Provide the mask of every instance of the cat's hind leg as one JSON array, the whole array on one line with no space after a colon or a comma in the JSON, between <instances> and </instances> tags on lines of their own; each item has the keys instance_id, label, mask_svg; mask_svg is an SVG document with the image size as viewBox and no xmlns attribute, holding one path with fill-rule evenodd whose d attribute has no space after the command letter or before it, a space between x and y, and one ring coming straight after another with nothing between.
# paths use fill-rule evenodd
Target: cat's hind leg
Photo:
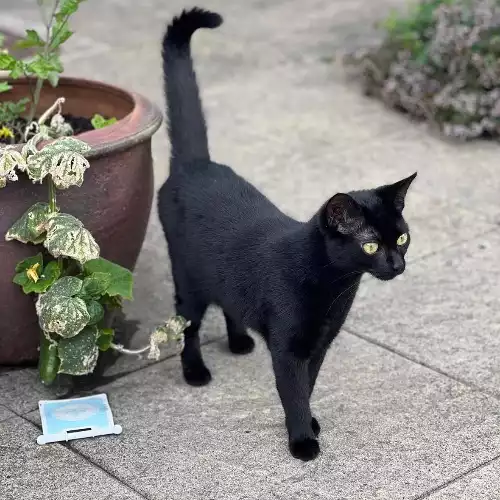
<instances>
[{"instance_id":1,"label":"cat's hind leg","mask_svg":"<svg viewBox=\"0 0 500 500\"><path fill-rule=\"evenodd\" d=\"M176 294L176 308L177 314L182 316L191 322L190 326L184 331L184 348L181 357L184 378L188 384L195 386L202 386L208 384L211 380L211 373L205 365L202 357L200 344L199 331L203 317L208 305L190 295L180 295Z\"/></svg>"},{"instance_id":2,"label":"cat's hind leg","mask_svg":"<svg viewBox=\"0 0 500 500\"><path fill-rule=\"evenodd\" d=\"M208 384L211 380L211 373L205 365L202 357L200 344L199 331L203 317L207 309L208 305L195 290L185 274L179 266L174 264L174 259L171 259L175 290L175 301L176 313L181 316L190 321L190 325L184 332L184 348L181 354L181 359L184 378L188 384L195 386L202 386Z\"/></svg>"},{"instance_id":3,"label":"cat's hind leg","mask_svg":"<svg viewBox=\"0 0 500 500\"><path fill-rule=\"evenodd\" d=\"M228 342L230 351L235 354L242 355L247 354L253 351L255 344L253 338L247 334L246 329L235 321L225 313L224 314L228 337Z\"/></svg>"}]
</instances>

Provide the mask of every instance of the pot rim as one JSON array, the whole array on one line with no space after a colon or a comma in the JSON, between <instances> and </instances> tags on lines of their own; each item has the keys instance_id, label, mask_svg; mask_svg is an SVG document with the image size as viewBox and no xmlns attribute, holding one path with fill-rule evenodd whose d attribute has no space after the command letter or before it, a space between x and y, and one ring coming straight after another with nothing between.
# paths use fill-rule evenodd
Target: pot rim
<instances>
[{"instance_id":1,"label":"pot rim","mask_svg":"<svg viewBox=\"0 0 500 500\"><path fill-rule=\"evenodd\" d=\"M101 81L74 77L61 77L57 88L62 87L92 88L102 91L103 95L114 94L122 98L129 100L133 107L131 112L114 124L106 126L105 128L88 131L74 136L90 145L92 149L86 154L86 158L94 158L103 156L112 152L120 152L148 139L159 129L163 120L163 115L157 106L151 101L142 95ZM14 85L30 80L30 78L23 77L15 80L0 77L0 81L6 81Z\"/></svg>"}]
</instances>

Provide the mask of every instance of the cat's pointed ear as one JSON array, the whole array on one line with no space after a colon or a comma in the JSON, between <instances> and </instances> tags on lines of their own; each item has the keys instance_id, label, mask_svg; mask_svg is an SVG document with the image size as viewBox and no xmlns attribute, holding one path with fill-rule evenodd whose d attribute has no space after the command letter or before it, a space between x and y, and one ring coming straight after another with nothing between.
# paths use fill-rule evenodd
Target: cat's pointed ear
<instances>
[{"instance_id":1,"label":"cat's pointed ear","mask_svg":"<svg viewBox=\"0 0 500 500\"><path fill-rule=\"evenodd\" d=\"M364 218L361 208L355 200L350 195L342 193L338 193L331 198L323 207L322 214L323 227L335 230L342 234L352 234L359 230L364 225Z\"/></svg>"},{"instance_id":2,"label":"cat's pointed ear","mask_svg":"<svg viewBox=\"0 0 500 500\"><path fill-rule=\"evenodd\" d=\"M402 212L404 208L405 204L405 198L408 190L412 182L417 176L417 172L408 177L404 179L393 184L384 186L378 189L379 192L384 199L393 204L396 209L400 212Z\"/></svg>"}]
</instances>

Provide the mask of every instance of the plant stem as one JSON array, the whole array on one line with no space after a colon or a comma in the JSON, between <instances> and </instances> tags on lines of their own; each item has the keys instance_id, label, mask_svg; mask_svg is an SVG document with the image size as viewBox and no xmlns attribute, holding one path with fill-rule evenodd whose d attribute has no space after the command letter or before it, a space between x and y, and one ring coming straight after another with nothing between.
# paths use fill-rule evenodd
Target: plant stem
<instances>
[{"instance_id":1,"label":"plant stem","mask_svg":"<svg viewBox=\"0 0 500 500\"><path fill-rule=\"evenodd\" d=\"M58 98L52 106L44 112L38 121L38 125L43 125L47 119L51 117L51 115L55 113L53 112L60 113L62 109L62 105L65 101L65 97L60 97L62 98Z\"/></svg>"},{"instance_id":2,"label":"plant stem","mask_svg":"<svg viewBox=\"0 0 500 500\"><path fill-rule=\"evenodd\" d=\"M28 124L32 122L35 116L39 101L41 92L43 85L43 79L39 77L36 82L35 90L33 95L33 99L30 108L29 114L27 118L27 122Z\"/></svg>"},{"instance_id":3,"label":"plant stem","mask_svg":"<svg viewBox=\"0 0 500 500\"><path fill-rule=\"evenodd\" d=\"M112 349L123 354L134 355L138 355L142 354L146 352L150 349L149 345L139 349L128 349L123 346L119 344L110 343L110 348L113 348Z\"/></svg>"},{"instance_id":4,"label":"plant stem","mask_svg":"<svg viewBox=\"0 0 500 500\"><path fill-rule=\"evenodd\" d=\"M51 176L49 174L47 177L48 181L49 195L49 209L51 213L53 213L57 211L56 197L56 191L54 183Z\"/></svg>"},{"instance_id":5,"label":"plant stem","mask_svg":"<svg viewBox=\"0 0 500 500\"><path fill-rule=\"evenodd\" d=\"M51 13L49 19L45 21L46 31L46 36L44 48L43 53L43 57L47 58L50 52L50 48L51 42L50 38L52 25L53 24L54 16L60 4L60 0L55 0L53 8ZM27 119L28 124L32 122L35 116L38 106L41 92L43 85L44 80L40 76L37 80L32 102L29 113Z\"/></svg>"}]
</instances>

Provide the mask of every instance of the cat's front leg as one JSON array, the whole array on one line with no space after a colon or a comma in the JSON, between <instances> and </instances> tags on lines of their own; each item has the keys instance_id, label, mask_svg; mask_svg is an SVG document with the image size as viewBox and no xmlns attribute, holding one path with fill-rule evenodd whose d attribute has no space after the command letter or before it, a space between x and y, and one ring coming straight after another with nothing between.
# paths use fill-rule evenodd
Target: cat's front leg
<instances>
[{"instance_id":1,"label":"cat's front leg","mask_svg":"<svg viewBox=\"0 0 500 500\"><path fill-rule=\"evenodd\" d=\"M282 346L270 345L277 387L284 410L289 437L289 446L291 454L296 458L306 461L315 459L321 450L312 427L312 417L309 402L309 377L307 360L300 359Z\"/></svg>"}]
</instances>

